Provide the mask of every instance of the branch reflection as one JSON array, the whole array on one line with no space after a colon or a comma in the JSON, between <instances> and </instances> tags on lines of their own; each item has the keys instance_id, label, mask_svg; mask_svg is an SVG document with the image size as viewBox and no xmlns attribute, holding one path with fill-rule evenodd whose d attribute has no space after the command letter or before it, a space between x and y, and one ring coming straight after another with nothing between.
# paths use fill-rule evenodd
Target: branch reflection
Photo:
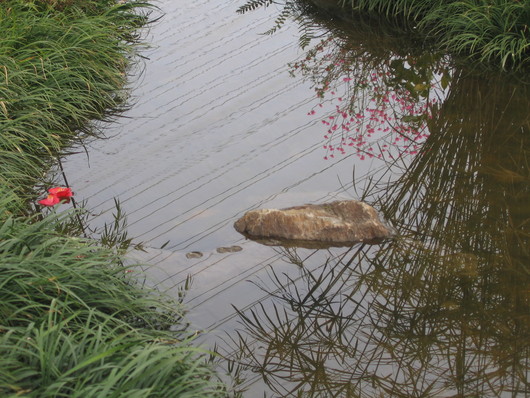
<instances>
[{"instance_id":1,"label":"branch reflection","mask_svg":"<svg viewBox=\"0 0 530 398\"><path fill-rule=\"evenodd\" d=\"M270 300L239 314L242 327L234 341L238 352L236 361L251 372L258 374L277 396L330 397L446 397L530 396L530 86L511 82L504 76L474 75L454 67L446 95L430 119L425 119L430 134L416 155L400 171L399 178L372 184L363 195L371 199L398 231L398 238L379 246L357 246L345 252L284 249L285 260L299 266L299 277L278 274L271 268L269 282L260 282L259 287L270 293Z\"/></svg>"}]
</instances>

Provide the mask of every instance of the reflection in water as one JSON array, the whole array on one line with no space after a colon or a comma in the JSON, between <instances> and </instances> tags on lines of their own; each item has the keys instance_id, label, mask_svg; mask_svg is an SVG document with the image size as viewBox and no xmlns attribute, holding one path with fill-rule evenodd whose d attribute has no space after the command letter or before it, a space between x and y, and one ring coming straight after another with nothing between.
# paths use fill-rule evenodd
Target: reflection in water
<instances>
[{"instance_id":1,"label":"reflection in water","mask_svg":"<svg viewBox=\"0 0 530 398\"><path fill-rule=\"evenodd\" d=\"M326 158L345 153L354 149L361 160L377 157L389 160L406 155L415 155L429 134L427 123L437 109L438 102L442 100L451 78L450 59L427 51L401 32L386 26L376 26L361 19L333 25L333 33L307 52L304 58L290 65L292 75L302 74L312 82L317 95L322 101L308 113L320 118L324 128ZM315 13L315 19L321 14Z\"/></svg>"},{"instance_id":2,"label":"reflection in water","mask_svg":"<svg viewBox=\"0 0 530 398\"><path fill-rule=\"evenodd\" d=\"M242 328L233 343L240 353L233 359L263 379L277 396L331 397L422 396L482 397L487 396L530 396L530 114L530 86L512 84L500 77L472 76L455 67L446 95L426 123L431 134L397 181L373 183L364 194L377 201L378 206L399 232L399 238L379 247L359 246L340 254L327 253L284 251L285 258L300 267L298 278L271 272L270 281L259 284L273 296L270 302L240 313Z\"/></svg>"}]
</instances>

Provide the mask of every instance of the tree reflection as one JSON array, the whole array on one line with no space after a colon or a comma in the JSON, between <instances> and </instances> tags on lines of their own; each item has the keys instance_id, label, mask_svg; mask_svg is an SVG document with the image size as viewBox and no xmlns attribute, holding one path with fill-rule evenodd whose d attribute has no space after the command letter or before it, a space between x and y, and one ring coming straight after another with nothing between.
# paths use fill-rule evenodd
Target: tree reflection
<instances>
[{"instance_id":1,"label":"tree reflection","mask_svg":"<svg viewBox=\"0 0 530 398\"><path fill-rule=\"evenodd\" d=\"M462 69L453 69L453 75L445 97L427 123L430 135L417 154L392 183L373 184L365 194L372 199L399 233L397 239L378 247L358 246L343 253L329 252L306 256L292 250L284 253L286 259L301 266L297 278L271 273L270 283L259 285L271 293L271 301L240 314L242 328L234 341L239 349L238 363L258 373L278 396L331 397L440 397L530 396L530 86L522 84L513 84L503 77L466 74Z\"/></svg>"},{"instance_id":2,"label":"tree reflection","mask_svg":"<svg viewBox=\"0 0 530 398\"><path fill-rule=\"evenodd\" d=\"M427 123L437 109L437 104L442 98L451 78L451 64L449 58L426 51L426 47L416 44L410 36L393 27L359 19L342 24L336 23L332 25L332 32L298 61L291 64L291 74L300 74L311 81L320 103L309 111L308 115L320 118L324 131L326 158L354 150L361 159L377 157L387 159L416 153L429 134ZM318 18L318 12L313 18Z\"/></svg>"}]
</instances>

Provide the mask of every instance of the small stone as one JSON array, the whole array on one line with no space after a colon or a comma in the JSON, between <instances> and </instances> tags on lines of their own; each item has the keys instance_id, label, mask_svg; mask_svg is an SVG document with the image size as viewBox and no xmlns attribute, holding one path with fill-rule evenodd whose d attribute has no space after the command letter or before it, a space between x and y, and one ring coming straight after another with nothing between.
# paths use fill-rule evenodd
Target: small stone
<instances>
[{"instance_id":1,"label":"small stone","mask_svg":"<svg viewBox=\"0 0 530 398\"><path fill-rule=\"evenodd\" d=\"M203 255L203 253L198 251L194 251L192 252L186 253L186 257L189 259L197 258L201 258Z\"/></svg>"},{"instance_id":2,"label":"small stone","mask_svg":"<svg viewBox=\"0 0 530 398\"><path fill-rule=\"evenodd\" d=\"M347 201L339 201L318 205L307 205L292 207L284 209L262 209L249 211L234 224L235 229L248 238L269 245L279 245L297 247L318 248L350 246L360 242L374 244L392 236L392 230L381 222L375 209L367 204L359 201L351 200Z\"/></svg>"},{"instance_id":3,"label":"small stone","mask_svg":"<svg viewBox=\"0 0 530 398\"><path fill-rule=\"evenodd\" d=\"M242 247L235 245L234 246L226 247L221 247L217 248L217 252L220 253L229 253L242 251Z\"/></svg>"}]
</instances>

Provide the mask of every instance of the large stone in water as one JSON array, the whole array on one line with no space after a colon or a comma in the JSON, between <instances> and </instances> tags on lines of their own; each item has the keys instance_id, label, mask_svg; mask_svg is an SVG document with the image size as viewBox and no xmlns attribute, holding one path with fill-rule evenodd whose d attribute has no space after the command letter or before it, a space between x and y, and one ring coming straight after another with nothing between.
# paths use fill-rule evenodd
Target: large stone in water
<instances>
[{"instance_id":1,"label":"large stone in water","mask_svg":"<svg viewBox=\"0 0 530 398\"><path fill-rule=\"evenodd\" d=\"M382 223L375 209L366 203L353 200L346 200L317 205L306 205L280 209L261 209L249 211L234 224L235 229L248 238L265 244L313 248L336 247L349 246L360 242L374 244L392 236L392 230Z\"/></svg>"}]
</instances>

